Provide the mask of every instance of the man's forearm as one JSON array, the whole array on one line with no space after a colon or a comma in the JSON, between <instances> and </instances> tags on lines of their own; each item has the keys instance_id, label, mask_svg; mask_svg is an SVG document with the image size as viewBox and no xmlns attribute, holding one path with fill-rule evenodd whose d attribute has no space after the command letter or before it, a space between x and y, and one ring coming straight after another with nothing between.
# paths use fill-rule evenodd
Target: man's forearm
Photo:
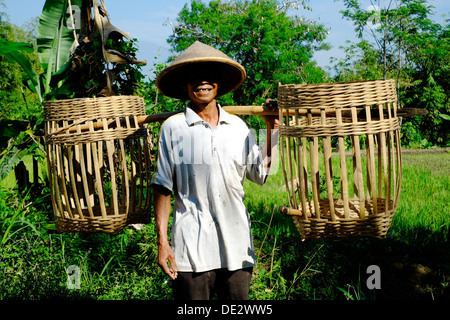
<instances>
[{"instance_id":1,"label":"man's forearm","mask_svg":"<svg viewBox=\"0 0 450 320\"><path fill-rule=\"evenodd\" d=\"M170 215L171 203L171 195L170 191L160 186L155 185L153 189L154 199L155 219L157 231L157 239L158 245L163 243L168 242L168 224Z\"/></svg>"},{"instance_id":2,"label":"man's forearm","mask_svg":"<svg viewBox=\"0 0 450 320\"><path fill-rule=\"evenodd\" d=\"M154 199L155 216L157 232L158 258L158 263L166 274L174 281L177 277L177 268L175 260L175 256L173 251L169 244L168 237L168 224L170 215L171 203L171 192L163 187L155 185L153 189L154 195Z\"/></svg>"}]
</instances>

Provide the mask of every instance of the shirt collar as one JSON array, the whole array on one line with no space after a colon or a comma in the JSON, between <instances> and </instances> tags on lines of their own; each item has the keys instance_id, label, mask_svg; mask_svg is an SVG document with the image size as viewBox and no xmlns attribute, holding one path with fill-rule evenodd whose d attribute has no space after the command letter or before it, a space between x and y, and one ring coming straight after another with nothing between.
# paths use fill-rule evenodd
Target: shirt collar
<instances>
[{"instance_id":1,"label":"shirt collar","mask_svg":"<svg viewBox=\"0 0 450 320\"><path fill-rule=\"evenodd\" d=\"M191 107L190 102L187 106L186 111L186 120L188 125L191 126L198 124L202 124L205 122ZM218 104L219 110L219 124L227 124L231 123L232 117L230 116L232 115L227 112Z\"/></svg>"}]
</instances>

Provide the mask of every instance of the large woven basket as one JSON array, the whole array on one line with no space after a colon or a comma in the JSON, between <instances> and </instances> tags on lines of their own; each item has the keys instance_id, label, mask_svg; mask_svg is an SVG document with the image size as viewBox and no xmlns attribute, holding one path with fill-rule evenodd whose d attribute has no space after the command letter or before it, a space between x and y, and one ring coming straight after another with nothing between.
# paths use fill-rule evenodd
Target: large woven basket
<instances>
[{"instance_id":1,"label":"large woven basket","mask_svg":"<svg viewBox=\"0 0 450 320\"><path fill-rule=\"evenodd\" d=\"M399 124L397 113L397 96L394 80L322 84L280 85L278 100L280 114L280 146L286 186L289 198L289 206L280 208L285 213L291 215L303 239L365 237L384 238L390 226L399 199L402 170Z\"/></svg>"},{"instance_id":2,"label":"large woven basket","mask_svg":"<svg viewBox=\"0 0 450 320\"><path fill-rule=\"evenodd\" d=\"M145 107L143 98L132 96L116 96L112 97L72 99L51 101L43 103L46 123L46 142L49 176L53 208L58 232L96 232L115 233L130 223L145 223L150 221L151 200L150 185L152 163L150 153L151 142L147 129L134 121L136 116L145 115Z\"/></svg>"}]
</instances>

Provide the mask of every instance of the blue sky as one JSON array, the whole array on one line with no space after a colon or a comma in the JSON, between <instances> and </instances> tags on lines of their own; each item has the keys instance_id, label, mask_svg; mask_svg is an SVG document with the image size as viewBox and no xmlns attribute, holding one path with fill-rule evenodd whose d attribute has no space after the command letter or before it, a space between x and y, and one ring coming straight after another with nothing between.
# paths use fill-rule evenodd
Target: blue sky
<instances>
[{"instance_id":1,"label":"blue sky","mask_svg":"<svg viewBox=\"0 0 450 320\"><path fill-rule=\"evenodd\" d=\"M104 0L113 24L120 29L130 33L131 37L139 39L139 49L138 58L147 60L148 65L144 69L145 74L149 74L154 62L165 62L169 53L166 40L172 31L170 26L163 26L168 21L174 21L178 13L189 0ZM338 47L346 45L346 40L355 41L353 27L349 21L344 20L339 12L344 9L342 1L326 0L310 0L309 4L313 11L300 10L291 12L309 19L313 19L323 24L328 28L330 32L326 40L334 47L329 51L317 52L314 57L318 64L323 67L328 67L331 56L337 58L342 57L342 51ZM21 25L31 18L40 16L45 0L3 0L6 6L6 12L9 17L10 22ZM429 3L435 7L433 20L440 22L444 21L441 15L450 13L450 0L430 0ZM370 6L370 0L362 0L363 6Z\"/></svg>"}]
</instances>

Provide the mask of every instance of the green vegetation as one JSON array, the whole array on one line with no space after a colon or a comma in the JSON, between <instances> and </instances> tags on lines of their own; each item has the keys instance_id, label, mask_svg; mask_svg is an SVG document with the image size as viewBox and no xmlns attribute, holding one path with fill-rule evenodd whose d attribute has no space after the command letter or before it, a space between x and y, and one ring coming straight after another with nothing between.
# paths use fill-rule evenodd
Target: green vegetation
<instances>
[{"instance_id":1,"label":"green vegetation","mask_svg":"<svg viewBox=\"0 0 450 320\"><path fill-rule=\"evenodd\" d=\"M45 93L67 93L64 82L51 83L37 55L37 19L21 27L9 23L6 12L0 12L0 293L0 299L150 299L155 300L172 299L170 283L156 264L156 237L153 222L138 230L130 226L115 235L97 234L57 234L51 207L42 134L43 113L41 103ZM182 9L173 25L173 34L168 40L176 55L197 39L219 48L245 65L249 78L241 89L220 99L223 105L244 104L259 104L266 98L276 98L278 81L285 83L311 83L394 78L398 80L400 101L404 107L425 108L430 113L426 116L402 120L402 145L407 148L449 147L449 85L448 70L450 53L448 20L444 26L431 21L432 9L425 0L396 0L397 7L381 8L379 25L370 32L372 39L365 38L363 31L374 14L365 12L359 1L343 1L347 9L342 15L355 23L360 42L348 45L346 58L330 64L336 75L332 77L316 65L312 58L314 51L328 48L325 28L318 23L286 12L296 9L307 10L307 1L212 1L207 4L193 0ZM262 188L246 182L246 202L252 221L258 265L255 269L250 295L252 299L344 300L349 299L449 299L449 231L450 153L405 153L403 157L403 180L399 206L386 240L362 239L302 241L291 219L278 212L278 206L288 204L281 168ZM118 64L114 72L131 80L131 87L120 82L110 89L128 95L131 91L145 98L148 113L171 111L183 108L182 102L159 95L153 77L144 80L137 66L128 76ZM79 48L77 56L82 62L95 57L96 48L121 51L135 57L133 42L102 43L98 40ZM369 291L365 283L369 265L379 265L382 273L382 290ZM103 68L98 75L103 81L89 82L88 95L105 89L106 72ZM80 277L80 289L69 289L70 266L77 266ZM256 130L264 125L256 116L247 119ZM155 141L158 136L159 123L148 125ZM153 72L158 74L167 64L154 65ZM57 81L61 66L52 71ZM6 10L0 0L0 11ZM51 0L53 4L66 0ZM97 60L99 68L106 66Z\"/></svg>"},{"instance_id":2,"label":"green vegetation","mask_svg":"<svg viewBox=\"0 0 450 320\"><path fill-rule=\"evenodd\" d=\"M406 107L423 108L429 111L428 115L424 117L416 117L405 119L402 141L404 146L425 148L434 145L447 146L450 138L448 129L448 115L450 111L448 77L450 41L450 27L448 19L443 25L436 23L432 20L433 14L442 14L435 12L433 6L426 0L377 1L364 2L349 0L341 0L347 9L342 12L344 18L353 23L359 42L351 44L346 48L347 56L334 65L337 75L336 80L341 81L388 78L397 79L400 106ZM369 4L378 6L377 10L367 10Z\"/></svg>"},{"instance_id":3,"label":"green vegetation","mask_svg":"<svg viewBox=\"0 0 450 320\"><path fill-rule=\"evenodd\" d=\"M450 207L448 201L450 194L450 186L448 176L448 170L450 163L450 155L448 152L443 154L433 153L420 156L414 156L408 153L403 155L403 161L404 165L403 172L404 179L402 185L401 201L397 211L397 215L394 219L393 224L395 228L401 230L401 235L407 238L420 238L424 244L441 242L445 243L449 241L449 233L450 229L449 218Z\"/></svg>"},{"instance_id":4,"label":"green vegetation","mask_svg":"<svg viewBox=\"0 0 450 320\"><path fill-rule=\"evenodd\" d=\"M448 299L450 270L449 241L448 237L450 225L448 197L450 192L450 178L444 174L450 167L450 152L427 154L404 154L404 173L400 203L391 228L385 240L371 239L318 240L302 242L291 218L278 213L278 206L286 203L282 172L270 177L266 185L261 187L246 182L246 203L251 215L258 265L255 269L250 294L252 299L264 300L269 299L331 300L358 299ZM41 194L23 193L18 197L18 193L0 188L0 203L0 271L0 299L47 299L51 298L84 299L140 299L163 300L172 298L170 283L156 264L157 251L154 224L150 223L140 230L129 227L115 235L97 234L59 234L55 231L49 197L44 189ZM370 291L366 288L367 269L371 264L380 266L382 274L382 290ZM67 285L68 277L67 269L72 265L80 267L80 289L69 289Z\"/></svg>"}]
</instances>

